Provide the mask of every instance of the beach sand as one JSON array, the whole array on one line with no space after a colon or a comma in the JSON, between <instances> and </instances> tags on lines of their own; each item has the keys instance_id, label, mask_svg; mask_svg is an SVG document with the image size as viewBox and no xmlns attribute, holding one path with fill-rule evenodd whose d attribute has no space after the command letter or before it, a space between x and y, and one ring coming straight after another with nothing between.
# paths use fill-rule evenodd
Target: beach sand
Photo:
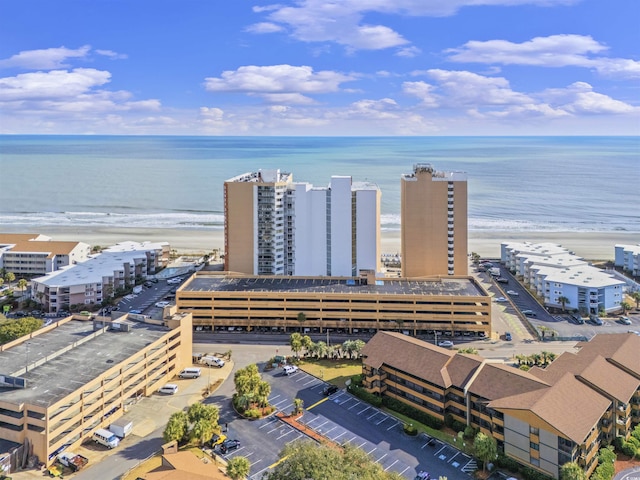
<instances>
[{"instance_id":1,"label":"beach sand","mask_svg":"<svg viewBox=\"0 0 640 480\"><path fill-rule=\"evenodd\" d=\"M60 241L79 241L94 245L107 246L124 241L168 241L172 248L184 253L209 252L215 249L224 250L224 238L222 230L147 229L119 228L45 226L33 231L0 228L5 233L40 233ZM500 244L506 241L539 243L546 242L559 244L582 257L591 260L613 260L615 244L640 244L640 233L620 232L534 232L469 231L468 253L475 252L484 257L500 258ZM393 254L400 252L400 231L388 232L384 231L381 238L381 252Z\"/></svg>"}]
</instances>

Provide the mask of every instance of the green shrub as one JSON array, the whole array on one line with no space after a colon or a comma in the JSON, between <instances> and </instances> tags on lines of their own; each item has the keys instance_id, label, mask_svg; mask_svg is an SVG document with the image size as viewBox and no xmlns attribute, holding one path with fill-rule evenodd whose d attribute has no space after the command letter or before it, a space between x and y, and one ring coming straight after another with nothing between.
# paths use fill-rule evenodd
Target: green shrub
<instances>
[{"instance_id":1,"label":"green shrub","mask_svg":"<svg viewBox=\"0 0 640 480\"><path fill-rule=\"evenodd\" d=\"M376 407L380 407L382 405L382 401L381 397L379 397L373 394L368 392L363 388L356 385L351 385L348 387L348 391L355 395L355 396Z\"/></svg>"},{"instance_id":2,"label":"green shrub","mask_svg":"<svg viewBox=\"0 0 640 480\"><path fill-rule=\"evenodd\" d=\"M631 436L627 442L630 443L632 443L636 448L636 449L640 448L640 439L634 438L636 437Z\"/></svg>"},{"instance_id":3,"label":"green shrub","mask_svg":"<svg viewBox=\"0 0 640 480\"><path fill-rule=\"evenodd\" d=\"M624 437L620 436L618 436L614 439L613 444L616 450L621 450L623 445L624 445L625 441Z\"/></svg>"},{"instance_id":4,"label":"green shrub","mask_svg":"<svg viewBox=\"0 0 640 480\"><path fill-rule=\"evenodd\" d=\"M475 437L479 431L480 430L471 426L466 426L464 429L464 438L466 439L470 439L475 438Z\"/></svg>"},{"instance_id":5,"label":"green shrub","mask_svg":"<svg viewBox=\"0 0 640 480\"><path fill-rule=\"evenodd\" d=\"M532 468L528 467L524 467L521 471L522 476L526 480L554 480L549 476L544 474Z\"/></svg>"},{"instance_id":6,"label":"green shrub","mask_svg":"<svg viewBox=\"0 0 640 480\"><path fill-rule=\"evenodd\" d=\"M356 385L354 386L362 387L363 381L363 375L361 374L357 374L359 375L353 375L351 378L351 385Z\"/></svg>"},{"instance_id":7,"label":"green shrub","mask_svg":"<svg viewBox=\"0 0 640 480\"><path fill-rule=\"evenodd\" d=\"M245 411L243 415L248 418L253 419L261 418L262 414L261 410L255 409L249 409Z\"/></svg>"},{"instance_id":8,"label":"green shrub","mask_svg":"<svg viewBox=\"0 0 640 480\"><path fill-rule=\"evenodd\" d=\"M637 453L637 447L631 442L625 442L622 447L621 450L623 454L630 457L634 457Z\"/></svg>"},{"instance_id":9,"label":"green shrub","mask_svg":"<svg viewBox=\"0 0 640 480\"><path fill-rule=\"evenodd\" d=\"M454 431L459 432L463 431L466 429L467 425L463 423L456 420L454 420L452 425L451 427Z\"/></svg>"},{"instance_id":10,"label":"green shrub","mask_svg":"<svg viewBox=\"0 0 640 480\"><path fill-rule=\"evenodd\" d=\"M391 397L386 396L382 398L382 404L390 409L402 414L434 429L438 430L442 428L443 423L441 420L426 413Z\"/></svg>"},{"instance_id":11,"label":"green shrub","mask_svg":"<svg viewBox=\"0 0 640 480\"><path fill-rule=\"evenodd\" d=\"M403 429L406 434L412 436L416 436L418 432L417 428L412 424L406 424L406 422L403 426Z\"/></svg>"},{"instance_id":12,"label":"green shrub","mask_svg":"<svg viewBox=\"0 0 640 480\"><path fill-rule=\"evenodd\" d=\"M636 425L632 433L632 437L636 438L636 439L640 440L640 424L638 425Z\"/></svg>"},{"instance_id":13,"label":"green shrub","mask_svg":"<svg viewBox=\"0 0 640 480\"><path fill-rule=\"evenodd\" d=\"M498 457L494 463L500 468L508 470L515 473L520 470L521 466L517 461L503 454L499 453Z\"/></svg>"}]
</instances>

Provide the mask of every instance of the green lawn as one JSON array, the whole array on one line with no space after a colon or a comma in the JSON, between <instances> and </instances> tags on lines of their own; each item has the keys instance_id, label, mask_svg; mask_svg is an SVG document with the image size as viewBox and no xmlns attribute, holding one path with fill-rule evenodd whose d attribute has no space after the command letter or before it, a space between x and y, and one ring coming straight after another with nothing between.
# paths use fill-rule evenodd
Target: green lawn
<instances>
[{"instance_id":1,"label":"green lawn","mask_svg":"<svg viewBox=\"0 0 640 480\"><path fill-rule=\"evenodd\" d=\"M362 364L361 360L351 360L345 359L331 360L323 359L319 360L311 359L304 359L299 362L300 369L315 376L340 387L344 387L346 380L350 379L353 375L357 375L362 373Z\"/></svg>"}]
</instances>

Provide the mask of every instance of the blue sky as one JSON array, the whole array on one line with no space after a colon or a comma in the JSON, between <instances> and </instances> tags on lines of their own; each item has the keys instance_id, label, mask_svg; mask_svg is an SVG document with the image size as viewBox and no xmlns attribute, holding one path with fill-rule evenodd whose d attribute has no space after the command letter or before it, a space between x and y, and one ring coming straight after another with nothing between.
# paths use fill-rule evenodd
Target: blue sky
<instances>
[{"instance_id":1,"label":"blue sky","mask_svg":"<svg viewBox=\"0 0 640 480\"><path fill-rule=\"evenodd\" d=\"M640 131L640 1L634 0L287 0L276 2L257 0L57 0L4 0L0 9L0 133L67 134L282 135L639 135Z\"/></svg>"}]
</instances>

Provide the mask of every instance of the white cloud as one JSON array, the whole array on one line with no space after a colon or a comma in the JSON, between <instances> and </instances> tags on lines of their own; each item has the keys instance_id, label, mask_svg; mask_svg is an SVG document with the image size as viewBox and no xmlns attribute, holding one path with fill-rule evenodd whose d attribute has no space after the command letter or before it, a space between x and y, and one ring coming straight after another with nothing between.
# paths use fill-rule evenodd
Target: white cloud
<instances>
[{"instance_id":1,"label":"white cloud","mask_svg":"<svg viewBox=\"0 0 640 480\"><path fill-rule=\"evenodd\" d=\"M468 6L492 5L501 6L534 5L543 6L565 5L575 3L580 0L400 0L344 0L336 1L316 0L297 0L291 5L276 4L252 8L257 13L264 13L270 23L285 26L295 39L306 42L334 42L344 46L349 50L374 50L405 46L410 43L402 35L385 25L370 25L364 22L364 17L369 13L388 15L418 17L424 16L437 17L453 15L462 8ZM411 50L401 48L398 53L407 55L416 54Z\"/></svg>"},{"instance_id":2,"label":"white cloud","mask_svg":"<svg viewBox=\"0 0 640 480\"><path fill-rule=\"evenodd\" d=\"M126 59L129 57L125 54L120 54L111 50L107 50L97 49L94 51L99 55L106 56L112 59Z\"/></svg>"},{"instance_id":3,"label":"white cloud","mask_svg":"<svg viewBox=\"0 0 640 480\"><path fill-rule=\"evenodd\" d=\"M48 72L37 72L21 74L14 77L0 78L0 101L7 101L41 99L71 99L95 87L103 85L109 82L111 76L110 72L93 69L78 68L71 71L63 70L56 70Z\"/></svg>"},{"instance_id":4,"label":"white cloud","mask_svg":"<svg viewBox=\"0 0 640 480\"><path fill-rule=\"evenodd\" d=\"M476 41L469 41L460 48L450 49L444 52L450 54L449 60L457 62L511 65L525 65L547 67L559 67L574 66L587 68L595 70L602 75L612 77L633 78L640 77L640 62L632 60L605 57L598 55L607 52L608 47L594 40L591 36L566 34L544 37L537 37L522 43L515 43L504 40Z\"/></svg>"},{"instance_id":5,"label":"white cloud","mask_svg":"<svg viewBox=\"0 0 640 480\"><path fill-rule=\"evenodd\" d=\"M246 27L245 31L258 34L279 32L285 29L281 26L271 22L260 22Z\"/></svg>"},{"instance_id":6,"label":"white cloud","mask_svg":"<svg viewBox=\"0 0 640 480\"><path fill-rule=\"evenodd\" d=\"M207 91L222 92L238 92L261 97L268 101L273 101L277 102L288 101L295 103L308 103L312 100L305 95L312 94L322 94L340 91L340 83L356 80L354 75L347 75L332 71L322 71L314 72L311 66L273 65L271 66L243 66L234 71L226 71L218 78L210 77L205 79L205 87Z\"/></svg>"},{"instance_id":7,"label":"white cloud","mask_svg":"<svg viewBox=\"0 0 640 480\"><path fill-rule=\"evenodd\" d=\"M7 59L0 60L0 68L16 67L20 68L36 70L47 70L70 67L66 60L73 58L86 58L90 50L90 46L86 45L77 49L69 49L65 47L23 51Z\"/></svg>"},{"instance_id":8,"label":"white cloud","mask_svg":"<svg viewBox=\"0 0 640 480\"><path fill-rule=\"evenodd\" d=\"M420 100L420 107L432 109L438 106L439 110L445 109L476 118L524 119L541 118L553 119L589 115L621 115L636 114L640 112L640 108L612 98L604 94L594 92L592 86L583 82L577 82L565 88L549 89L539 92L523 93L512 90L507 79L500 77L488 77L465 71L449 71L433 69L413 72L414 75L425 75L434 81L430 84L423 81L403 82L403 92Z\"/></svg>"},{"instance_id":9,"label":"white cloud","mask_svg":"<svg viewBox=\"0 0 640 480\"><path fill-rule=\"evenodd\" d=\"M408 46L410 47L401 48L397 51L395 55L397 56L411 58L415 57L421 54L423 52L418 47L412 46Z\"/></svg>"},{"instance_id":10,"label":"white cloud","mask_svg":"<svg viewBox=\"0 0 640 480\"><path fill-rule=\"evenodd\" d=\"M590 84L583 82L576 82L563 89L547 89L540 93L540 98L553 103L560 105L563 110L575 114L619 114L640 113L640 108L632 106L603 94L595 92Z\"/></svg>"}]
</instances>

